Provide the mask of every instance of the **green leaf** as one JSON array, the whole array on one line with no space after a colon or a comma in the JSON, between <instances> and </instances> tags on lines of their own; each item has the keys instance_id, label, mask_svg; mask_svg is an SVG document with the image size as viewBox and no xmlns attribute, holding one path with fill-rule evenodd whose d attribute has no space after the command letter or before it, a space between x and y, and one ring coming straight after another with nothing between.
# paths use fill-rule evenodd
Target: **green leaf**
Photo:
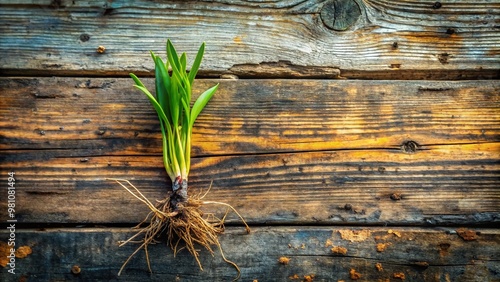
<instances>
[{"instance_id":1,"label":"green leaf","mask_svg":"<svg viewBox=\"0 0 500 282\"><path fill-rule=\"evenodd\" d=\"M190 102L191 100L191 94L192 90L191 89L191 85L188 79L188 76L186 75L185 74L182 78L182 84L185 91L184 93L183 91L184 96L183 96L186 100Z\"/></svg>"},{"instance_id":2,"label":"green leaf","mask_svg":"<svg viewBox=\"0 0 500 282\"><path fill-rule=\"evenodd\" d=\"M169 101L169 108L171 116L171 120L172 126L177 126L179 122L179 116L181 108L180 101L179 84L178 79L174 74L171 78L170 93L169 97L168 95Z\"/></svg>"},{"instance_id":3,"label":"green leaf","mask_svg":"<svg viewBox=\"0 0 500 282\"><path fill-rule=\"evenodd\" d=\"M181 99L182 107L184 114L184 120L188 122L186 123L189 124L189 119L191 116L190 117L191 108L190 110L189 105L190 103L188 99Z\"/></svg>"},{"instance_id":4,"label":"green leaf","mask_svg":"<svg viewBox=\"0 0 500 282\"><path fill-rule=\"evenodd\" d=\"M141 86L135 85L135 87L142 91L147 97L150 101L156 111L158 116L164 121L167 126L170 126L169 122L165 114L160 105L153 95L147 89L147 88Z\"/></svg>"},{"instance_id":5,"label":"green leaf","mask_svg":"<svg viewBox=\"0 0 500 282\"><path fill-rule=\"evenodd\" d=\"M217 84L200 95L194 104L191 111L190 122L190 128L192 128L196 119L208 102L212 97L216 91L219 85L220 84Z\"/></svg>"},{"instance_id":6,"label":"green leaf","mask_svg":"<svg viewBox=\"0 0 500 282\"><path fill-rule=\"evenodd\" d=\"M205 43L203 42L198 51L197 55L189 72L189 81L192 86L193 83L195 78L201 64L202 59L204 54L205 47Z\"/></svg>"},{"instance_id":7,"label":"green leaf","mask_svg":"<svg viewBox=\"0 0 500 282\"><path fill-rule=\"evenodd\" d=\"M167 54L168 60L172 66L173 73L174 72L180 73L181 66L180 65L179 58L175 49L170 40L168 38L167 43Z\"/></svg>"},{"instance_id":8,"label":"green leaf","mask_svg":"<svg viewBox=\"0 0 500 282\"><path fill-rule=\"evenodd\" d=\"M180 58L180 71L183 75L184 74L186 73L187 57L186 53L182 53L181 57Z\"/></svg>"},{"instance_id":9,"label":"green leaf","mask_svg":"<svg viewBox=\"0 0 500 282\"><path fill-rule=\"evenodd\" d=\"M167 85L171 84L170 83L168 74L164 68L164 64L160 57L155 57L154 62L155 60L155 80L156 92L157 100L168 118L170 114L168 103L168 94L169 96L168 89Z\"/></svg>"},{"instance_id":10,"label":"green leaf","mask_svg":"<svg viewBox=\"0 0 500 282\"><path fill-rule=\"evenodd\" d=\"M141 81L135 74L131 73L129 73L129 76L133 79L136 84L137 85L145 88L144 84Z\"/></svg>"}]
</instances>

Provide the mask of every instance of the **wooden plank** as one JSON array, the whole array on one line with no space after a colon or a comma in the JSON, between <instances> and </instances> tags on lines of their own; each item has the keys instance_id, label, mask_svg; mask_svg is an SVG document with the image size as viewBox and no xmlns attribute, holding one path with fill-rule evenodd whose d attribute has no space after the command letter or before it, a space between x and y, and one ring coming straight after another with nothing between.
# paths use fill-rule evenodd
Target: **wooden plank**
<instances>
[{"instance_id":1,"label":"wooden plank","mask_svg":"<svg viewBox=\"0 0 500 282\"><path fill-rule=\"evenodd\" d=\"M437 2L433 0L417 1L406 0L306 1L175 1L106 1L102 0L84 1L25 1L1 0L0 5L0 64L2 72L12 75L124 75L131 71L150 74L153 67L148 50L163 54L166 37L171 38L179 49L193 56L201 41L206 41L208 48L200 75L217 76L224 74L233 74L244 77L326 77L420 79L449 79L498 78L500 66L500 39L498 31L498 17L500 6L497 2L485 0ZM335 30L343 19L333 18L335 6L348 23L346 31ZM349 5L358 12L342 13L344 5ZM107 50L101 54L96 51L99 45Z\"/></svg>"},{"instance_id":2,"label":"wooden plank","mask_svg":"<svg viewBox=\"0 0 500 282\"><path fill-rule=\"evenodd\" d=\"M498 209L500 205L499 176L498 81L471 82L357 81L221 80L220 90L197 121L193 138L196 145L190 181L193 189L206 189L213 180L215 186L207 197L212 200L222 200L238 208L250 223L323 224L485 224L499 221ZM162 166L158 120L146 99L131 87L130 79L70 78L1 78L0 83L4 98L0 102L3 119L0 123L2 158L0 164L3 174L14 170L17 180L17 214L24 223L138 223L147 212L146 207L131 197L115 183L105 180L110 177L131 179L150 199L161 199L169 184ZM217 81L199 80L197 87L203 88ZM0 202L0 214L5 215L7 202ZM222 213L217 207L207 207L206 211ZM400 200L390 198L393 194L402 196ZM232 216L230 222L238 221Z\"/></svg>"},{"instance_id":3,"label":"wooden plank","mask_svg":"<svg viewBox=\"0 0 500 282\"><path fill-rule=\"evenodd\" d=\"M219 90L197 121L193 134L194 156L223 155L350 149L399 149L410 141L415 142L418 148L425 150L430 146L498 142L500 138L498 123L500 116L500 81L462 81L458 82L404 81L263 80L200 80L195 83L196 94L220 81ZM66 156L161 154L161 139L157 118L146 97L133 87L131 78L56 78L0 78L0 88L3 98L0 102L3 119L0 124L2 141L0 149L69 149ZM153 79L145 79L145 85L154 90Z\"/></svg>"},{"instance_id":4,"label":"wooden plank","mask_svg":"<svg viewBox=\"0 0 500 282\"><path fill-rule=\"evenodd\" d=\"M361 228L331 227L305 227L297 228L291 227L254 227L251 234L245 235L242 227L230 227L220 238L226 256L238 264L242 272L241 281L303 281L305 275L314 276L314 281L351 281L350 269L360 274L360 281L499 281L500 271L498 262L500 243L499 229L481 229L471 230L472 240L466 241L458 235L455 229L447 228L434 229L365 227ZM116 243L133 235L127 228L72 228L74 229L16 230L16 246L30 246L33 252L28 257L16 260L16 275L11 275L5 267L0 273L2 282L22 279L50 281L135 281L144 280L173 281L230 281L235 275L234 269L222 261L219 253L212 257L205 251L201 251L201 259L205 269L202 273L193 258L184 251L174 257L164 244L149 247L153 274L148 273L143 251L134 257L123 274L118 278L117 273L121 265L136 246L132 245L119 248ZM333 247L346 248L346 255L331 252ZM289 263L285 265L278 262L280 257L290 258ZM71 268L76 265L80 270L79 275L72 274ZM3 239L8 237L8 233L3 229L0 234ZM383 269L375 267L378 262ZM403 275L405 279L395 278Z\"/></svg>"},{"instance_id":5,"label":"wooden plank","mask_svg":"<svg viewBox=\"0 0 500 282\"><path fill-rule=\"evenodd\" d=\"M226 202L236 207L250 224L274 223L279 224L380 224L405 225L496 224L500 222L499 158L500 146L497 142L476 145L437 146L409 155L398 150L343 150L339 151L194 158L190 177L191 191L194 195L208 188L213 180L213 188L205 199ZM150 200L161 199L169 187L160 156L65 156L66 151L47 152L36 150L6 152L6 159L2 162L3 176L10 170L16 172L16 214L23 222L40 223L121 223L140 222L147 213L147 208L115 183L105 179L110 177L130 179ZM206 206L204 210L222 215L225 211L216 206ZM0 202L0 216L7 216L7 202ZM229 222L239 222L235 216L229 216Z\"/></svg>"}]
</instances>

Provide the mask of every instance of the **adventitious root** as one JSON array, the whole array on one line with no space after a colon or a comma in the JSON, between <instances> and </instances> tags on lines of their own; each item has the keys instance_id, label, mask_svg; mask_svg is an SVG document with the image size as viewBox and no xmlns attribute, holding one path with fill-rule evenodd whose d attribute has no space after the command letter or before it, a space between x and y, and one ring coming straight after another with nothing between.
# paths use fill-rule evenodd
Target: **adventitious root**
<instances>
[{"instance_id":1,"label":"adventitious root","mask_svg":"<svg viewBox=\"0 0 500 282\"><path fill-rule=\"evenodd\" d=\"M120 246L130 243L139 243L140 245L129 257L122 266L118 274L119 275L134 255L142 249L145 250L148 267L150 272L152 272L149 258L148 249L149 244L158 243L157 239L165 232L167 242L173 251L175 256L181 249L186 248L195 258L201 270L203 270L195 245L199 245L205 248L213 255L214 251L212 247L215 246L220 250L223 260L234 267L238 273L235 280L238 280L240 276L240 269L235 263L227 259L224 254L218 238L219 234L223 233L225 218L230 209L238 215L244 224L248 233L250 229L239 213L231 206L225 203L202 200L206 193L197 199L191 198L180 208L175 209L171 205L170 196L154 205L132 184L128 180L120 179L109 179L115 181L136 198L146 204L151 211L144 220L136 227L140 230L128 240L120 242ZM225 215L220 219L210 214L204 215L200 208L204 204L212 204L224 206L228 208ZM140 240L134 240L142 234L144 234ZM145 227L139 227L145 223L149 224Z\"/></svg>"}]
</instances>

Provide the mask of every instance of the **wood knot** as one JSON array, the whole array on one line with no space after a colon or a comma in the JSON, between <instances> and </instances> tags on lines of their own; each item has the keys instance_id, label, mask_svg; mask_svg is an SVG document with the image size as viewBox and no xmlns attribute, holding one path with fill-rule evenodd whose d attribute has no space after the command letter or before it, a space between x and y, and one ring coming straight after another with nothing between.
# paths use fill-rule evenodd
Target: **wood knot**
<instances>
[{"instance_id":1,"label":"wood knot","mask_svg":"<svg viewBox=\"0 0 500 282\"><path fill-rule=\"evenodd\" d=\"M405 141L401 146L401 150L406 153L411 154L416 152L418 148L419 144L414 141L410 141L412 140L408 141Z\"/></svg>"},{"instance_id":2,"label":"wood knot","mask_svg":"<svg viewBox=\"0 0 500 282\"><path fill-rule=\"evenodd\" d=\"M84 33L80 35L80 41L85 42L89 41L90 39L90 35L85 33Z\"/></svg>"},{"instance_id":3,"label":"wood knot","mask_svg":"<svg viewBox=\"0 0 500 282\"><path fill-rule=\"evenodd\" d=\"M357 2L353 0L329 0L322 8L320 14L322 20L325 25L329 28L338 31L344 31L346 30L356 23L361 14L361 9Z\"/></svg>"},{"instance_id":4,"label":"wood knot","mask_svg":"<svg viewBox=\"0 0 500 282\"><path fill-rule=\"evenodd\" d=\"M434 9L438 9L442 7L442 6L441 2L438 1L434 3L433 6Z\"/></svg>"},{"instance_id":5,"label":"wood knot","mask_svg":"<svg viewBox=\"0 0 500 282\"><path fill-rule=\"evenodd\" d=\"M62 0L52 0L50 4L49 5L50 8L55 9L61 8L64 7L63 2Z\"/></svg>"}]
</instances>

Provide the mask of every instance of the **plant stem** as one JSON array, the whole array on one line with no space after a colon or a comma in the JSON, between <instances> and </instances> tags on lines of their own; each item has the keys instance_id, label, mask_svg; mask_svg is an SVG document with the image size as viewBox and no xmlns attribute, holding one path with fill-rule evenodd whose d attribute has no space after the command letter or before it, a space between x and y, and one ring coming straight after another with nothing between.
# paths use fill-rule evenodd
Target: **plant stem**
<instances>
[{"instance_id":1,"label":"plant stem","mask_svg":"<svg viewBox=\"0 0 500 282\"><path fill-rule=\"evenodd\" d=\"M175 178L175 179L172 183L172 189L174 193L170 196L170 200L171 204L176 210L180 208L179 204L183 205L187 202L188 198L188 182L187 178L183 178L179 176Z\"/></svg>"}]
</instances>

